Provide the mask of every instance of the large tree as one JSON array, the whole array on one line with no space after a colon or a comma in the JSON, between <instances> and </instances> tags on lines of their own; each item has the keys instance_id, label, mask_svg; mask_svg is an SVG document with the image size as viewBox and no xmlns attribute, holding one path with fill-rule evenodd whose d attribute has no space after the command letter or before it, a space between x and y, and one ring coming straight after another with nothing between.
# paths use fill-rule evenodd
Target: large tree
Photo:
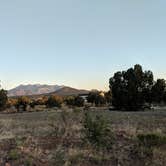
<instances>
[{"instance_id":1,"label":"large tree","mask_svg":"<svg viewBox=\"0 0 166 166\"><path fill-rule=\"evenodd\" d=\"M105 94L102 92L95 90L92 91L88 94L87 101L90 103L94 104L96 106L101 106L105 104L106 104L107 100L106 102Z\"/></svg>"},{"instance_id":2,"label":"large tree","mask_svg":"<svg viewBox=\"0 0 166 166\"><path fill-rule=\"evenodd\" d=\"M6 106L8 99L7 95L7 91L6 91L2 89L0 91L0 109L2 109Z\"/></svg>"},{"instance_id":3,"label":"large tree","mask_svg":"<svg viewBox=\"0 0 166 166\"><path fill-rule=\"evenodd\" d=\"M152 98L153 102L158 103L159 103L165 100L165 95L166 83L164 79L158 79L155 83L152 89Z\"/></svg>"},{"instance_id":4,"label":"large tree","mask_svg":"<svg viewBox=\"0 0 166 166\"><path fill-rule=\"evenodd\" d=\"M150 96L149 96L151 89L153 85L153 73L150 71L143 71L141 66L137 64L133 67L135 68L131 68L126 71L122 71L116 72L112 78L111 77L109 82L110 84L110 89L112 93L112 103L117 109L132 110L139 110L144 104L146 102L150 101Z\"/></svg>"}]
</instances>

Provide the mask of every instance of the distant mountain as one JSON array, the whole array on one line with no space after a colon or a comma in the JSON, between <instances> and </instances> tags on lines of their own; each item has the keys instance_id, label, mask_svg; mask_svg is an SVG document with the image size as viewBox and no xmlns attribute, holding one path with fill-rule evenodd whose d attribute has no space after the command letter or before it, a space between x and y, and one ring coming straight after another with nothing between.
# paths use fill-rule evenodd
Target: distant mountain
<instances>
[{"instance_id":1,"label":"distant mountain","mask_svg":"<svg viewBox=\"0 0 166 166\"><path fill-rule=\"evenodd\" d=\"M47 94L48 95L53 95L64 96L79 95L87 94L90 92L87 90L77 89L69 87L64 87L54 92Z\"/></svg>"},{"instance_id":2,"label":"distant mountain","mask_svg":"<svg viewBox=\"0 0 166 166\"><path fill-rule=\"evenodd\" d=\"M65 86L53 85L49 85L33 84L34 85L28 84L30 85L21 85L15 88L8 91L8 96L25 96L36 95L45 94L57 91L63 88Z\"/></svg>"}]
</instances>

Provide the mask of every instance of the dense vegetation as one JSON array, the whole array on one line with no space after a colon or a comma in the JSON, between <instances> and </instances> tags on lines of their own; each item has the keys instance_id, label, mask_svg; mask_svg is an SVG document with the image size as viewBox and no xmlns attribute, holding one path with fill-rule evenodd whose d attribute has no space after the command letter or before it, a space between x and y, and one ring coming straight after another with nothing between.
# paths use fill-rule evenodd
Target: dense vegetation
<instances>
[{"instance_id":1,"label":"dense vegetation","mask_svg":"<svg viewBox=\"0 0 166 166\"><path fill-rule=\"evenodd\" d=\"M153 103L157 103L166 102L166 84L164 79L159 79L155 82L153 77L153 73L150 71L143 71L142 66L138 65L135 65L134 68L131 68L126 71L122 71L116 72L112 78L110 78L110 89L112 93L112 103L115 108L123 110L131 110L133 111L140 110L147 104L151 105Z\"/></svg>"},{"instance_id":2,"label":"dense vegetation","mask_svg":"<svg viewBox=\"0 0 166 166\"><path fill-rule=\"evenodd\" d=\"M7 97L7 91L6 91L2 89L1 91L0 89L0 109L2 109L6 106L8 98Z\"/></svg>"},{"instance_id":3,"label":"dense vegetation","mask_svg":"<svg viewBox=\"0 0 166 166\"><path fill-rule=\"evenodd\" d=\"M78 96L70 96L65 98L65 102L68 106L72 106L83 107L84 105L84 101L85 103L84 99Z\"/></svg>"}]
</instances>

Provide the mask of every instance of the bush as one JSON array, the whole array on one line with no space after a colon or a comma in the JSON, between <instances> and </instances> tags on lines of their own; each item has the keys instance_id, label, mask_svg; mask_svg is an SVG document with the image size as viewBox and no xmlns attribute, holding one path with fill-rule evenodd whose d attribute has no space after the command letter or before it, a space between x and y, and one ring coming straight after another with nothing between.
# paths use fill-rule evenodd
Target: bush
<instances>
[{"instance_id":1,"label":"bush","mask_svg":"<svg viewBox=\"0 0 166 166\"><path fill-rule=\"evenodd\" d=\"M83 107L84 105L84 99L78 96L76 97L75 98L75 106L79 107Z\"/></svg>"},{"instance_id":2,"label":"bush","mask_svg":"<svg viewBox=\"0 0 166 166\"><path fill-rule=\"evenodd\" d=\"M16 105L15 105L18 111L20 111L20 107L22 107L23 111L26 111L27 107L30 103L30 99L28 97L22 96L24 97L19 97L17 100Z\"/></svg>"},{"instance_id":3,"label":"bush","mask_svg":"<svg viewBox=\"0 0 166 166\"><path fill-rule=\"evenodd\" d=\"M65 100L66 105L70 106L74 106L75 104L75 100L74 96L68 96L70 97L66 97Z\"/></svg>"},{"instance_id":4,"label":"bush","mask_svg":"<svg viewBox=\"0 0 166 166\"><path fill-rule=\"evenodd\" d=\"M136 137L138 138L140 145L142 145L148 147L152 147L161 145L166 144L166 137L164 136L159 135L155 134L149 134L143 135L145 134L141 134Z\"/></svg>"},{"instance_id":5,"label":"bush","mask_svg":"<svg viewBox=\"0 0 166 166\"><path fill-rule=\"evenodd\" d=\"M20 157L20 155L16 149L12 150L9 152L9 159L12 160L18 160Z\"/></svg>"},{"instance_id":6,"label":"bush","mask_svg":"<svg viewBox=\"0 0 166 166\"><path fill-rule=\"evenodd\" d=\"M16 106L17 102L17 99L11 98L9 98L7 102L8 109L9 108L13 106Z\"/></svg>"},{"instance_id":7,"label":"bush","mask_svg":"<svg viewBox=\"0 0 166 166\"><path fill-rule=\"evenodd\" d=\"M6 106L8 99L7 95L7 91L6 91L2 89L1 91L0 89L0 109L2 109Z\"/></svg>"},{"instance_id":8,"label":"bush","mask_svg":"<svg viewBox=\"0 0 166 166\"><path fill-rule=\"evenodd\" d=\"M36 105L36 102L35 101L31 101L29 105L30 105L30 107L34 109Z\"/></svg>"},{"instance_id":9,"label":"bush","mask_svg":"<svg viewBox=\"0 0 166 166\"><path fill-rule=\"evenodd\" d=\"M46 105L46 103L48 99L48 97L44 96L41 98L37 98L39 99L35 100L35 105Z\"/></svg>"},{"instance_id":10,"label":"bush","mask_svg":"<svg viewBox=\"0 0 166 166\"><path fill-rule=\"evenodd\" d=\"M95 104L95 106L101 106L106 104L106 99L104 95L104 93L97 91L92 91L88 94L87 101L90 103Z\"/></svg>"},{"instance_id":11,"label":"bush","mask_svg":"<svg viewBox=\"0 0 166 166\"><path fill-rule=\"evenodd\" d=\"M63 102L63 99L61 97L57 96L50 96L46 102L46 106L50 108L55 107L56 107L60 108Z\"/></svg>"},{"instance_id":12,"label":"bush","mask_svg":"<svg viewBox=\"0 0 166 166\"><path fill-rule=\"evenodd\" d=\"M72 96L69 96L71 97L67 97L65 100L65 101L68 106L72 106L83 107L84 105L84 99L79 96L74 96L76 97Z\"/></svg>"},{"instance_id":13,"label":"bush","mask_svg":"<svg viewBox=\"0 0 166 166\"><path fill-rule=\"evenodd\" d=\"M69 160L70 160L70 164L71 166L75 165L79 165L79 163L83 163L84 159L84 155L82 153L78 153L76 154L71 156Z\"/></svg>"},{"instance_id":14,"label":"bush","mask_svg":"<svg viewBox=\"0 0 166 166\"><path fill-rule=\"evenodd\" d=\"M65 151L61 149L57 149L54 154L52 158L51 164L58 166L62 166L65 165L66 161L65 157L66 159Z\"/></svg>"},{"instance_id":15,"label":"bush","mask_svg":"<svg viewBox=\"0 0 166 166\"><path fill-rule=\"evenodd\" d=\"M32 166L33 164L32 159L27 159L24 161L24 165L27 166Z\"/></svg>"},{"instance_id":16,"label":"bush","mask_svg":"<svg viewBox=\"0 0 166 166\"><path fill-rule=\"evenodd\" d=\"M108 150L111 149L114 139L113 133L112 133L109 122L102 117L103 116L99 116L91 117L92 116L88 113L85 113L84 126L84 139L88 141L91 145L98 149L104 149Z\"/></svg>"}]
</instances>

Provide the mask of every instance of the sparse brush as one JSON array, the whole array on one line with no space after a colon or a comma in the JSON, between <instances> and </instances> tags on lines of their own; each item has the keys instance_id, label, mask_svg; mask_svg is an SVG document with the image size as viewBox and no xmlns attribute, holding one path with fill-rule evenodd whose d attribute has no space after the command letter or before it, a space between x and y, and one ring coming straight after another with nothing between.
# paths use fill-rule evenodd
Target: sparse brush
<instances>
[{"instance_id":1,"label":"sparse brush","mask_svg":"<svg viewBox=\"0 0 166 166\"><path fill-rule=\"evenodd\" d=\"M110 123L105 119L101 116L97 116L97 115L94 117L91 116L90 113L86 112L85 115L83 126L84 127L83 131L83 135L84 135L83 139L87 141L93 146L98 149L102 149L109 150L111 149L114 141L114 135L111 129Z\"/></svg>"},{"instance_id":2,"label":"sparse brush","mask_svg":"<svg viewBox=\"0 0 166 166\"><path fill-rule=\"evenodd\" d=\"M139 141L140 145L146 146L147 147L151 147L158 146L166 144L166 136L162 136L158 134L139 134L137 137Z\"/></svg>"},{"instance_id":3,"label":"sparse brush","mask_svg":"<svg viewBox=\"0 0 166 166\"><path fill-rule=\"evenodd\" d=\"M25 166L32 166L33 164L32 159L29 158L25 160L24 163Z\"/></svg>"},{"instance_id":4,"label":"sparse brush","mask_svg":"<svg viewBox=\"0 0 166 166\"><path fill-rule=\"evenodd\" d=\"M58 166L62 166L65 165L66 161L66 157L65 152L62 148L58 148L54 153L52 157L51 161L50 165L51 163L51 166L56 166L54 165Z\"/></svg>"},{"instance_id":5,"label":"sparse brush","mask_svg":"<svg viewBox=\"0 0 166 166\"><path fill-rule=\"evenodd\" d=\"M8 155L10 160L18 160L20 158L20 154L17 149L14 149L10 151Z\"/></svg>"}]
</instances>

